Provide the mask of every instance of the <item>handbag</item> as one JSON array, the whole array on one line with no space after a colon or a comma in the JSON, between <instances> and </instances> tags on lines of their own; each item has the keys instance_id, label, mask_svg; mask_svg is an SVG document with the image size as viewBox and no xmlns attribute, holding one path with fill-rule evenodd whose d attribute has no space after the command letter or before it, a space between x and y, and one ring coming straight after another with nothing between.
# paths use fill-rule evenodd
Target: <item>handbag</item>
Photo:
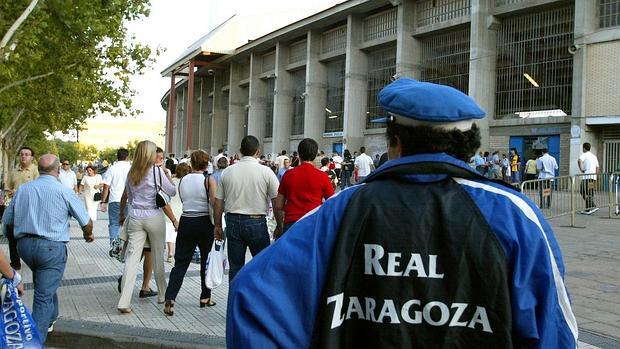
<instances>
[{"instance_id":1,"label":"handbag","mask_svg":"<svg viewBox=\"0 0 620 349\"><path fill-rule=\"evenodd\" d=\"M160 184L158 187L155 172L155 167L153 167L153 173L154 177L156 194L155 201L157 208L162 208L166 206L169 202L170 201L170 197L164 192L163 191L161 185L162 181L161 170L159 173Z\"/></svg>"},{"instance_id":2,"label":"handbag","mask_svg":"<svg viewBox=\"0 0 620 349\"><path fill-rule=\"evenodd\" d=\"M102 196L101 192L95 192L93 198L94 201L100 201L102 200Z\"/></svg>"},{"instance_id":3,"label":"handbag","mask_svg":"<svg viewBox=\"0 0 620 349\"><path fill-rule=\"evenodd\" d=\"M0 348L43 348L36 325L31 315L26 306L19 296L16 288L13 284L11 280L3 279L1 285L0 296L2 317L0 315Z\"/></svg>"},{"instance_id":4,"label":"handbag","mask_svg":"<svg viewBox=\"0 0 620 349\"><path fill-rule=\"evenodd\" d=\"M208 257L207 263L207 267L205 279L205 283L206 287L210 289L214 289L222 283L224 276L228 263L226 249L226 240L222 241L214 240L211 250Z\"/></svg>"}]
</instances>

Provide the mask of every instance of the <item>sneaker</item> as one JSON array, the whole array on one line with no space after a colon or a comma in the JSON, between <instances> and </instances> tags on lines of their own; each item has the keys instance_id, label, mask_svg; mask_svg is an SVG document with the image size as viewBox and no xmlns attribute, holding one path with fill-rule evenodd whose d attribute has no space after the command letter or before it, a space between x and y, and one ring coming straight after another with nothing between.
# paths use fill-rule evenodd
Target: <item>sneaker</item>
<instances>
[{"instance_id":1,"label":"sneaker","mask_svg":"<svg viewBox=\"0 0 620 349\"><path fill-rule=\"evenodd\" d=\"M591 215L599 210L601 208L596 207L594 208L593 208L588 211L587 212L588 215Z\"/></svg>"},{"instance_id":2,"label":"sneaker","mask_svg":"<svg viewBox=\"0 0 620 349\"><path fill-rule=\"evenodd\" d=\"M154 291L151 289L147 290L140 290L139 297L139 298L143 298L152 297L158 295L158 292Z\"/></svg>"},{"instance_id":3,"label":"sneaker","mask_svg":"<svg viewBox=\"0 0 620 349\"><path fill-rule=\"evenodd\" d=\"M620 215L620 207L617 207L615 211L616 216L617 215Z\"/></svg>"},{"instance_id":4,"label":"sneaker","mask_svg":"<svg viewBox=\"0 0 620 349\"><path fill-rule=\"evenodd\" d=\"M54 325L56 322L56 320L55 320L49 325L48 329L48 333L50 333L54 331Z\"/></svg>"}]
</instances>

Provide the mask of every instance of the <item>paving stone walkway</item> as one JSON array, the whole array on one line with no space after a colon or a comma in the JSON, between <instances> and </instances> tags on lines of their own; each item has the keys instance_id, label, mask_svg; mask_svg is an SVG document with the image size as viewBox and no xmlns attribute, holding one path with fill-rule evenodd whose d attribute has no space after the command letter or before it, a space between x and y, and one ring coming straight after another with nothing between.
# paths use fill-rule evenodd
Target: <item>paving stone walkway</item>
<instances>
[{"instance_id":1,"label":"paving stone walkway","mask_svg":"<svg viewBox=\"0 0 620 349\"><path fill-rule=\"evenodd\" d=\"M89 244L83 242L78 225L73 220L71 228L71 240L68 244L69 255L63 283L59 289L61 319L74 323L81 320L87 327L96 324L100 329L108 323L111 331L119 325L128 326L139 337L141 328L146 332L158 329L172 337L185 337L189 341L194 341L195 347L203 347L198 341L201 335L216 338L222 343L225 335L226 301L228 286L227 280L214 291L213 300L218 303L215 307L199 309L200 280L198 264L191 264L176 303L174 317L166 317L163 313L163 306L157 303L157 297L138 299L138 291L143 278L140 274L136 283L131 314L121 315L116 308L119 294L116 288L116 279L122 273L123 265L108 256L107 219L106 214L100 214L100 219L95 222L96 242ZM580 224L588 228L582 229L568 227L568 218L558 218L551 221L564 255L566 267L566 281L573 300L573 306L580 328L580 348L620 348L620 253L620 219L601 218L602 214L590 217L580 216ZM24 264L22 271L27 289L31 289L32 274ZM32 300L32 292L27 290L24 298L29 305ZM1 238L0 247L8 254L6 239ZM166 262L166 272L170 271L172 265ZM151 287L156 290L155 281L151 281Z\"/></svg>"}]
</instances>

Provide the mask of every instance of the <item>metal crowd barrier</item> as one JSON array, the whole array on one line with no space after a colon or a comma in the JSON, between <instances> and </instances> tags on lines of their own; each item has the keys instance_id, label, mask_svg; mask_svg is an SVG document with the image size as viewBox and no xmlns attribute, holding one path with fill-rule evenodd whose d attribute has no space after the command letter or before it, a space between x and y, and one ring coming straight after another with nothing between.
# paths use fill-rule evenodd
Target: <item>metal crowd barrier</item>
<instances>
[{"instance_id":1,"label":"metal crowd barrier","mask_svg":"<svg viewBox=\"0 0 620 349\"><path fill-rule=\"evenodd\" d=\"M617 214L620 203L620 172L591 175L562 176L546 179L528 180L521 183L521 192L534 202L541 210L545 217L550 219L562 216L570 215L571 226L576 227L576 213L587 213L594 208L607 209L609 218L620 218Z\"/></svg>"}]
</instances>

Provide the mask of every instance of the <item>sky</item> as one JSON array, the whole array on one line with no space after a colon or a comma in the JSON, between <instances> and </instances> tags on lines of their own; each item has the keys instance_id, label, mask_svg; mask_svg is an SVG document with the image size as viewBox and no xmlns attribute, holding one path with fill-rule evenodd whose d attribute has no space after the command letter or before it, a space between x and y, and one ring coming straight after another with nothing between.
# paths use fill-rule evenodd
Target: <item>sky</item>
<instances>
[{"instance_id":1,"label":"sky","mask_svg":"<svg viewBox=\"0 0 620 349\"><path fill-rule=\"evenodd\" d=\"M159 102L170 86L170 80L161 76L160 72L171 64L189 46L219 24L234 14L242 16L247 24L244 28L248 33L248 40L269 32L260 33L255 30L257 22L270 22L273 27L270 31L342 2L342 0L266 0L262 1L244 0L152 0L150 17L128 24L129 31L135 35L138 41L148 45L154 50L159 48L164 50L152 68L143 75L132 79L133 86L137 93L134 102L135 107L143 111L142 115L136 118L124 118L118 121L108 116L99 116L87 122L86 129L80 135L80 142L95 145L100 148L121 146L134 139L150 139L163 146L165 127L165 113Z\"/></svg>"}]
</instances>

